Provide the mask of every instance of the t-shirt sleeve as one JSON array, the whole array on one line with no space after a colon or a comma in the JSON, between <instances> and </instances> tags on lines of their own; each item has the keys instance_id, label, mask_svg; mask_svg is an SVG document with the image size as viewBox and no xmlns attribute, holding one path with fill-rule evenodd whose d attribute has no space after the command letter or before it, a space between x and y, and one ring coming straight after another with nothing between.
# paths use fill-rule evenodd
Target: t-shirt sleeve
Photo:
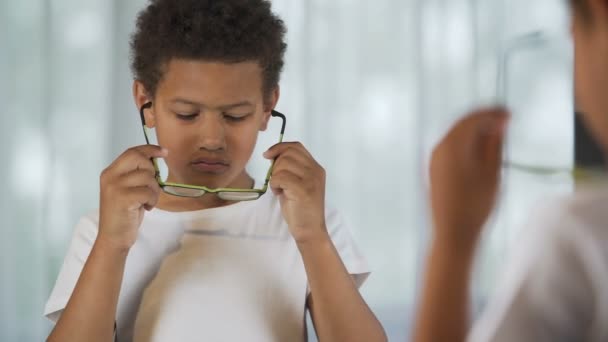
<instances>
[{"instance_id":1,"label":"t-shirt sleeve","mask_svg":"<svg viewBox=\"0 0 608 342\"><path fill-rule=\"evenodd\" d=\"M368 277L371 272L367 261L362 252L355 242L351 234L350 228L345 221L341 214L336 210L332 208L326 208L326 222L327 228L333 243L345 266L348 272L353 276L358 287L361 287Z\"/></svg>"},{"instance_id":2,"label":"t-shirt sleeve","mask_svg":"<svg viewBox=\"0 0 608 342\"><path fill-rule=\"evenodd\" d=\"M580 239L579 223L576 219L553 207L551 212L536 212L536 218L528 223L524 228L523 241L516 246L513 261L505 271L495 295L490 299L485 311L474 326L468 341L573 341L583 339L585 329L591 320L589 308L593 307L593 290L590 284L588 271L584 265L584 256L585 242Z\"/></svg>"},{"instance_id":3,"label":"t-shirt sleeve","mask_svg":"<svg viewBox=\"0 0 608 342\"><path fill-rule=\"evenodd\" d=\"M55 284L44 310L44 316L53 322L57 322L71 295L86 261L89 255L97 235L98 228L96 215L82 217L75 228L72 239Z\"/></svg>"}]
</instances>

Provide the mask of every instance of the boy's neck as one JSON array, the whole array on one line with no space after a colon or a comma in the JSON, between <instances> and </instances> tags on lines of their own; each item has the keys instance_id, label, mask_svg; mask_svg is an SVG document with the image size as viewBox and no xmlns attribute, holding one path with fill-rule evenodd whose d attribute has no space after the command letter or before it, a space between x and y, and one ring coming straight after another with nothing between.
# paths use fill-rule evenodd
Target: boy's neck
<instances>
[{"instance_id":1,"label":"boy's neck","mask_svg":"<svg viewBox=\"0 0 608 342\"><path fill-rule=\"evenodd\" d=\"M186 198L174 196L163 192L161 192L156 208L166 211L173 212L183 212L200 210L225 206L236 203L225 201L214 195L210 194L203 195L202 197L196 198Z\"/></svg>"}]
</instances>

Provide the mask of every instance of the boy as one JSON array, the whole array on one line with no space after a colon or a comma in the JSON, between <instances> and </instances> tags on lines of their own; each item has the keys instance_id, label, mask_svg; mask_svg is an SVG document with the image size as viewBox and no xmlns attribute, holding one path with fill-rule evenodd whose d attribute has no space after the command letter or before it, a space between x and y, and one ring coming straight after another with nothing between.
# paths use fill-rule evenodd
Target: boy
<instances>
[{"instance_id":1,"label":"boy","mask_svg":"<svg viewBox=\"0 0 608 342\"><path fill-rule=\"evenodd\" d=\"M145 145L128 149L101 173L100 211L81 219L45 312L56 324L49 341L110 341L114 337L120 341L301 341L305 339L305 310L309 309L320 341L371 341L386 340L383 330L357 290L369 272L338 213L324 207L325 171L300 143L278 143L265 153L266 159L275 160L269 192L257 200L233 203L212 192L196 197L178 197L161 190L151 158L164 158L169 170L168 182L218 188L252 189L253 181L244 169L255 146L258 132L265 130L279 96L279 80L285 50L283 22L272 13L269 0L153 0L139 16L132 44L133 96L147 127L155 128L160 146Z\"/></svg>"},{"instance_id":2,"label":"boy","mask_svg":"<svg viewBox=\"0 0 608 342\"><path fill-rule=\"evenodd\" d=\"M476 325L469 339L476 341L608 341L608 222L608 187L583 190L568 198L557 201L544 210L535 212L523 245L517 246L518 255L512 267L506 272L497 296L490 299L489 308ZM435 228L435 235L427 265L426 283L420 309L415 339L419 341L463 341L467 337L469 280L476 245L483 225L491 211L497 190L501 160L501 148L507 116L503 110L487 110L471 115L456 125L434 152L431 170L432 185L431 198ZM608 0L572 0L575 49L575 77L577 101L585 120L604 150L608 152L608 98L604 93L608 86Z\"/></svg>"}]
</instances>

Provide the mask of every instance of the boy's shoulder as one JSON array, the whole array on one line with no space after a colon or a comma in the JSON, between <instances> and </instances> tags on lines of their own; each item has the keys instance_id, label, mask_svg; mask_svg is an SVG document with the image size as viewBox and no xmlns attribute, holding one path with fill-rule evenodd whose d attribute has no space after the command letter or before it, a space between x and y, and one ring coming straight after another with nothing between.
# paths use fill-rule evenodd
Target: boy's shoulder
<instances>
[{"instance_id":1,"label":"boy's shoulder","mask_svg":"<svg viewBox=\"0 0 608 342\"><path fill-rule=\"evenodd\" d=\"M587 186L579 189L570 195L561 197L547 203L540 211L539 217L546 222L546 228L561 236L565 235L569 237L576 236L582 237L589 236L603 240L608 242L608 186Z\"/></svg>"},{"instance_id":2,"label":"boy's shoulder","mask_svg":"<svg viewBox=\"0 0 608 342\"><path fill-rule=\"evenodd\" d=\"M526 248L516 248L515 264L522 268L537 269L548 274L563 274L568 267L568 272L575 273L583 269L596 271L599 264L603 269L608 263L608 188L602 187L580 188L571 194L547 200L533 211L527 224L520 232L520 244ZM579 276L591 281L596 275L586 273ZM553 273L547 270L555 268Z\"/></svg>"},{"instance_id":3,"label":"boy's shoulder","mask_svg":"<svg viewBox=\"0 0 608 342\"><path fill-rule=\"evenodd\" d=\"M97 225L99 224L99 219L100 213L99 208L96 208L88 212L79 219L83 221Z\"/></svg>"},{"instance_id":4,"label":"boy's shoulder","mask_svg":"<svg viewBox=\"0 0 608 342\"><path fill-rule=\"evenodd\" d=\"M99 224L99 209L97 208L86 213L80 217L78 221L76 226L76 230L92 230L97 231Z\"/></svg>"}]
</instances>

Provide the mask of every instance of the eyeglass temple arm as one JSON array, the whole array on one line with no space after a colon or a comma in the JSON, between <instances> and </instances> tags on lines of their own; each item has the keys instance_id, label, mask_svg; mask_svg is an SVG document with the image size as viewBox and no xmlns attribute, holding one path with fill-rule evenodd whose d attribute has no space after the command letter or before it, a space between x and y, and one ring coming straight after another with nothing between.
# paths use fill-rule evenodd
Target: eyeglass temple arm
<instances>
[{"instance_id":1,"label":"eyeglass temple arm","mask_svg":"<svg viewBox=\"0 0 608 342\"><path fill-rule=\"evenodd\" d=\"M282 119L282 125L281 132L281 136L284 135L286 124L286 119L285 115L275 110L272 110L271 115L274 117L278 117Z\"/></svg>"},{"instance_id":2,"label":"eyeglass temple arm","mask_svg":"<svg viewBox=\"0 0 608 342\"><path fill-rule=\"evenodd\" d=\"M282 125L280 135L279 142L282 142L285 130L286 124L286 119L285 115L275 110L272 110L271 115L274 117L278 117L282 119ZM271 160L271 165L269 169L265 179L264 188L268 186L273 169L275 160Z\"/></svg>"},{"instance_id":3,"label":"eyeglass temple arm","mask_svg":"<svg viewBox=\"0 0 608 342\"><path fill-rule=\"evenodd\" d=\"M147 127L146 127L144 111L152 107L152 102L146 102L140 109L140 118L142 122L142 127L144 134L145 139L147 144L150 145L150 143L147 132ZM155 176L160 185L161 182L160 173L160 171L157 162L155 158L150 158L155 170Z\"/></svg>"},{"instance_id":4,"label":"eyeglass temple arm","mask_svg":"<svg viewBox=\"0 0 608 342\"><path fill-rule=\"evenodd\" d=\"M148 145L150 144L149 139L147 133L145 119L144 111L152 107L152 102L146 102L140 109L140 117L142 124L145 138Z\"/></svg>"}]
</instances>

